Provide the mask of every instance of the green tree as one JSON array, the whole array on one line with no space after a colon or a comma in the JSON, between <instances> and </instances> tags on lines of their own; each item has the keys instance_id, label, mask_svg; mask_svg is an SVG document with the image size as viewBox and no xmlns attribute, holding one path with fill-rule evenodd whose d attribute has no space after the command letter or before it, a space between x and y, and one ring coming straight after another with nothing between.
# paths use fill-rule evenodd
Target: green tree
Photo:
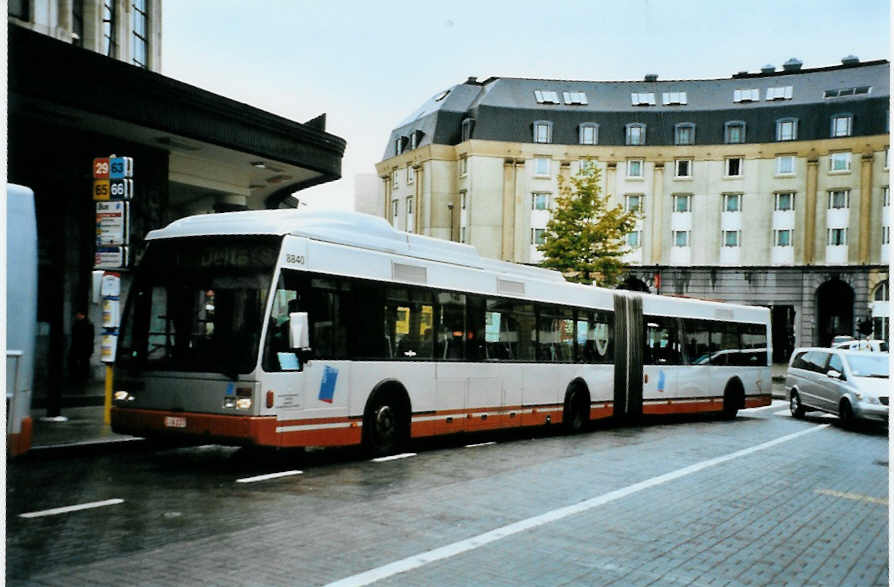
<instances>
[{"instance_id":1,"label":"green tree","mask_svg":"<svg viewBox=\"0 0 894 587\"><path fill-rule=\"evenodd\" d=\"M610 207L608 194L602 195L599 183L600 171L595 165L583 165L579 173L567 180L559 176L559 195L556 201L556 207L546 227L543 243L536 248L545 256L542 266L560 271L569 281L610 287L617 284L622 274L626 272L626 265L620 258L629 251L624 237L632 231L639 216L639 210L624 211L621 205Z\"/></svg>"}]
</instances>

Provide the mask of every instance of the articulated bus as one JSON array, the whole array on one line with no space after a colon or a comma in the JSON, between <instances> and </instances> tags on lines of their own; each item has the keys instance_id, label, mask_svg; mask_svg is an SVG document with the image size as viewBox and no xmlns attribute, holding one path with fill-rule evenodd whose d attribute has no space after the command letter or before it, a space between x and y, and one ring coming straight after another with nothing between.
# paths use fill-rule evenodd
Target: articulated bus
<instances>
[{"instance_id":1,"label":"articulated bus","mask_svg":"<svg viewBox=\"0 0 894 587\"><path fill-rule=\"evenodd\" d=\"M31 406L37 318L38 254L34 194L30 188L8 183L6 202L6 380L6 409L7 455L18 456L30 449L32 438Z\"/></svg>"},{"instance_id":2,"label":"articulated bus","mask_svg":"<svg viewBox=\"0 0 894 587\"><path fill-rule=\"evenodd\" d=\"M112 422L113 431L144 437L226 444L295 447L363 444L374 455L390 454L411 438L556 423L575 433L590 421L609 417L626 420L649 414L715 412L733 419L740 408L770 405L771 398L769 309L605 289L568 283L558 272L479 257L474 247L396 231L382 218L355 213L274 210L237 212L187 217L151 233L127 300L118 343Z\"/></svg>"}]
</instances>

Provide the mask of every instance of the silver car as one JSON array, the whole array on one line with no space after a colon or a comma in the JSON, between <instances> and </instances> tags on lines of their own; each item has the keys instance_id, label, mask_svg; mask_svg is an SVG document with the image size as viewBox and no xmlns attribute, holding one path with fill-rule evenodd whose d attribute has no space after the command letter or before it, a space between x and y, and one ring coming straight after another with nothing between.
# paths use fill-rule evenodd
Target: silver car
<instances>
[{"instance_id":1,"label":"silver car","mask_svg":"<svg viewBox=\"0 0 894 587\"><path fill-rule=\"evenodd\" d=\"M843 425L851 425L856 419L888 423L889 381L889 353L854 351L842 349L818 348L797 348L791 356L785 383L786 394L790 401L790 409L793 416L800 418L806 411L817 410L837 415Z\"/></svg>"}]
</instances>

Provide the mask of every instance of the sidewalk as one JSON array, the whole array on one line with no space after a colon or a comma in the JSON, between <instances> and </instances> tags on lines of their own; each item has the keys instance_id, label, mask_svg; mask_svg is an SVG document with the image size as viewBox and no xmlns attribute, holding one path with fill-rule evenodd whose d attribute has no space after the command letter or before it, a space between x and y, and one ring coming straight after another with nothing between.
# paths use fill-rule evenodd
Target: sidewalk
<instances>
[{"instance_id":1,"label":"sidewalk","mask_svg":"<svg viewBox=\"0 0 894 587\"><path fill-rule=\"evenodd\" d=\"M101 404L76 407L62 407L61 414L67 421L47 421L42 419L46 414L46 409L32 409L33 433L31 454L47 454L74 451L81 449L115 448L130 444L136 446L146 443L142 438L116 434L104 422L104 406ZM784 381L787 364L774 364L771 368L775 392L774 397L784 399L779 385ZM89 402L100 402L104 391L102 383L93 382L86 396Z\"/></svg>"},{"instance_id":2,"label":"sidewalk","mask_svg":"<svg viewBox=\"0 0 894 587\"><path fill-rule=\"evenodd\" d=\"M77 454L87 450L120 447L129 444L143 444L143 439L114 433L109 425L104 423L104 380L90 382L85 389L80 389L77 393L67 389L63 393L60 419L47 418L46 400L41 398L33 403L38 406L31 409L32 426L32 446L28 454L35 456L45 456L72 453Z\"/></svg>"}]
</instances>

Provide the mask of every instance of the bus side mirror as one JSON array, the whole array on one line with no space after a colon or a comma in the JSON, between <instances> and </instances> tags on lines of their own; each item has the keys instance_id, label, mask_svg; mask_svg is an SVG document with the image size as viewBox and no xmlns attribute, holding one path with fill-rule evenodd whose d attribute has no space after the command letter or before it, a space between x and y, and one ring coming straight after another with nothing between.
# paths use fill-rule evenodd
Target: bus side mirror
<instances>
[{"instance_id":1,"label":"bus side mirror","mask_svg":"<svg viewBox=\"0 0 894 587\"><path fill-rule=\"evenodd\" d=\"M289 346L293 349L309 349L309 329L308 316L307 312L293 312L289 314Z\"/></svg>"}]
</instances>

